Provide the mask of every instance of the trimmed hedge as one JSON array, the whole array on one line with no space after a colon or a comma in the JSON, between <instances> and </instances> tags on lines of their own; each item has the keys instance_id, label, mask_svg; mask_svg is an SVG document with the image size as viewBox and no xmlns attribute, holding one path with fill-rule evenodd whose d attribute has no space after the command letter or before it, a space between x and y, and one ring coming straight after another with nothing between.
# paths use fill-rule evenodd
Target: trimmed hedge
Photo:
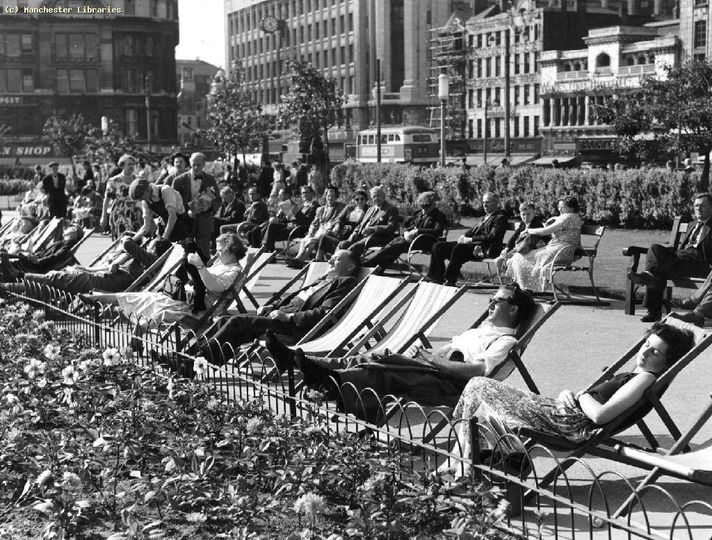
<instances>
[{"instance_id":1,"label":"trimmed hedge","mask_svg":"<svg viewBox=\"0 0 712 540\"><path fill-rule=\"evenodd\" d=\"M34 184L33 180L12 179L10 180L0 180L0 195L15 195L25 193L25 192L34 188Z\"/></svg>"},{"instance_id":2,"label":"trimmed hedge","mask_svg":"<svg viewBox=\"0 0 712 540\"><path fill-rule=\"evenodd\" d=\"M402 164L362 164L355 162L348 162L333 167L330 177L332 183L340 188L343 200L348 200L355 189L380 185L386 188L389 198L406 214L415 210L415 200L420 192L431 189L439 193L442 209L454 223L466 213L481 213L481 195L487 191L493 191L501 197L504 206L514 213L519 201L533 202L543 216L555 215L557 199L572 194L578 198L584 218L588 221L615 227L669 229L676 214L691 217L693 197L698 178L696 174L672 173L663 169L635 169L620 171L565 169L548 169L532 167L508 168L474 167L464 174L460 168L421 168Z\"/></svg>"}]
</instances>

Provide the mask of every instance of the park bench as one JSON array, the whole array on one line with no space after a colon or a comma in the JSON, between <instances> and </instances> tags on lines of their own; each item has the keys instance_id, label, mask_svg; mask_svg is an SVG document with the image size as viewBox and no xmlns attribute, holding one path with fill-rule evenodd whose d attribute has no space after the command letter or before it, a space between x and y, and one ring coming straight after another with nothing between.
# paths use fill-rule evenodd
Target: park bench
<instances>
[{"instance_id":1,"label":"park bench","mask_svg":"<svg viewBox=\"0 0 712 540\"><path fill-rule=\"evenodd\" d=\"M630 246L622 250L623 255L631 258L630 264L625 270L626 278L624 312L629 315L635 315L636 299L636 292L639 286L633 283L628 277L630 273L639 273L641 255L646 255L648 247ZM673 288L696 289L704 280L704 278L684 277L669 279L667 289L665 295L665 304L670 310ZM682 240L687 233L689 226L695 222L684 222L681 217L677 216L674 220L669 241L666 245L676 251Z\"/></svg>"}]
</instances>

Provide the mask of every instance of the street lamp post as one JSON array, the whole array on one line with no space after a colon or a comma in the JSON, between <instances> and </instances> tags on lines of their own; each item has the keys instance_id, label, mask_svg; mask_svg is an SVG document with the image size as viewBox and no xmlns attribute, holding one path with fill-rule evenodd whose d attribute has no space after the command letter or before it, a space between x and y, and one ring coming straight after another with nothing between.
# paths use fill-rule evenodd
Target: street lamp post
<instances>
[{"instance_id":1,"label":"street lamp post","mask_svg":"<svg viewBox=\"0 0 712 540\"><path fill-rule=\"evenodd\" d=\"M487 163L487 156L488 148L487 150L488 136L488 131L489 127L488 122L488 114L489 102L485 100L484 107L484 129L483 136L484 134L483 145L483 164L486 165Z\"/></svg>"},{"instance_id":2,"label":"street lamp post","mask_svg":"<svg viewBox=\"0 0 712 540\"><path fill-rule=\"evenodd\" d=\"M147 140L148 153L151 154L151 121L150 98L150 78L149 74L146 74L145 79L145 98L146 118Z\"/></svg>"},{"instance_id":3,"label":"street lamp post","mask_svg":"<svg viewBox=\"0 0 712 540\"><path fill-rule=\"evenodd\" d=\"M449 96L449 76L445 73L441 73L438 78L438 97L441 103L441 147L440 152L441 156L440 163L443 168L445 166L446 146L446 126L445 122L446 106Z\"/></svg>"}]
</instances>

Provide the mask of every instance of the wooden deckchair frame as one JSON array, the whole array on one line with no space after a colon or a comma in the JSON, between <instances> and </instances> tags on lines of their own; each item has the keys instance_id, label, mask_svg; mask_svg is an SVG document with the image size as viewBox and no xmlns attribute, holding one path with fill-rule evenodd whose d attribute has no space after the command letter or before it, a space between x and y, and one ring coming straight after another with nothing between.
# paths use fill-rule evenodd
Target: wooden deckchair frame
<instances>
[{"instance_id":1,"label":"wooden deckchair frame","mask_svg":"<svg viewBox=\"0 0 712 540\"><path fill-rule=\"evenodd\" d=\"M612 449L618 443L613 436L636 424L653 451L661 446L645 422L644 417L654 409L675 441L682 440L682 434L661 401L661 397L678 374L712 343L712 332L706 332L690 324L668 317L664 321L675 326L689 329L695 333L696 339L695 346L682 358L660 376L634 405L630 407L627 415L622 415L600 428L593 437L578 444L554 435L526 428L520 428L517 433L526 438L525 445L528 449L538 443L554 450L569 452L569 455L539 480L539 485L544 487L550 484L567 469L579 458L587 454L623 463L627 462L624 456ZM643 337L599 377L589 385L587 390L610 379L635 355L647 338ZM688 451L686 443L683 450Z\"/></svg>"},{"instance_id":2,"label":"wooden deckchair frame","mask_svg":"<svg viewBox=\"0 0 712 540\"><path fill-rule=\"evenodd\" d=\"M0 244L5 240L4 236L10 231L20 218L19 216L16 216L7 221L5 224L0 227Z\"/></svg>"},{"instance_id":3,"label":"wooden deckchair frame","mask_svg":"<svg viewBox=\"0 0 712 540\"><path fill-rule=\"evenodd\" d=\"M142 286L151 281L162 270L164 265L175 249L183 249L179 244L173 244L170 249L167 250L134 281L124 292L138 292ZM175 263L171 265L165 270L165 275L169 275L179 267L182 262L182 258Z\"/></svg>"},{"instance_id":4,"label":"wooden deckchair frame","mask_svg":"<svg viewBox=\"0 0 712 540\"><path fill-rule=\"evenodd\" d=\"M301 284L297 287L300 289L311 284L308 280L308 276L318 274L313 269L325 265L326 269L330 267L329 263L325 262L316 262L314 261L300 269L298 273L268 299L263 305L271 305L280 300L301 280Z\"/></svg>"},{"instance_id":5,"label":"wooden deckchair frame","mask_svg":"<svg viewBox=\"0 0 712 540\"><path fill-rule=\"evenodd\" d=\"M668 460L670 456L684 456L685 450L694 436L705 426L712 416L712 401L710 401L694 423L675 443L671 448L662 454L649 452L620 443L614 445L614 450L622 457L622 461L650 471L643 480L636 485L635 490L621 505L614 514L614 518L627 514L635 500L647 486L655 482L660 476L668 475L706 485L712 486L712 469L702 470L683 466L679 463Z\"/></svg>"},{"instance_id":6,"label":"wooden deckchair frame","mask_svg":"<svg viewBox=\"0 0 712 540\"><path fill-rule=\"evenodd\" d=\"M247 313L248 309L245 305L245 301L239 296L244 295L244 300L249 301L256 310L260 306L259 302L255 298L250 288L250 282L256 280L255 286L262 272L266 267L270 263L276 259L276 252L266 252L263 245L249 265L249 273L243 283L238 294L235 298L238 310L242 313Z\"/></svg>"}]
</instances>

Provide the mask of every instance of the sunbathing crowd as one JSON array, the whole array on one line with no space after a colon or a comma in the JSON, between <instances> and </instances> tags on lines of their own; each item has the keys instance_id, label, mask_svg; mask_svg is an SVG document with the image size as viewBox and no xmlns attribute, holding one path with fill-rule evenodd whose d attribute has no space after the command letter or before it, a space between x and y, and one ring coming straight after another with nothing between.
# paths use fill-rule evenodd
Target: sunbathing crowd
<instances>
[{"instance_id":1,"label":"sunbathing crowd","mask_svg":"<svg viewBox=\"0 0 712 540\"><path fill-rule=\"evenodd\" d=\"M424 404L453 406L455 419L475 416L511 430L526 427L578 441L591 437L596 427L605 425L639 403L655 380L694 346L694 335L676 322L656 322L636 352L634 369L576 393L564 389L556 400L517 390L503 382L516 367L522 339L549 316L532 295L550 287L552 265L570 264L578 254L582 223L577 199L567 196L558 201L558 215L544 220L531 203L521 202L514 233L504 242L511 220L494 192L482 195L483 218L455 240L447 240L447 219L437 207L436 193L428 191L417 196L418 211L404 221L382 187L356 191L349 203L343 203L337 186L326 186L321 201L309 185L300 186L298 201L287 186L278 189L276 204L268 205L257 186L248 187L246 204L232 189L220 189L213 177L204 172L205 156L194 153L185 171L158 184L141 177L130 180L125 194L141 212L140 224L124 234L90 266L76 265L75 250L90 233L56 218L41 222L25 213L0 232L0 271L6 291L19 292L46 286L75 295L85 304L114 304L137 321L137 338L146 331L146 320L189 328L202 335L174 356L149 350L154 360L187 376L193 376L192 358L202 356L217 366L233 359L235 349L245 345L264 346L279 372L299 368L306 386L322 388L344 410L376 423L384 421L381 397L392 394ZM423 332L437 319L423 319L410 340L401 349L352 347L320 348L314 341L343 322L345 312L369 279L400 264L409 264L413 251L429 254L428 273L419 285L454 300L462 266L469 261L491 260L504 283L490 299L486 314L442 348L431 349ZM666 280L682 274L705 276L712 262L712 238L708 222L712 217L712 198L705 193L694 200L696 222L677 251L654 244L647 253L646 270L629 278L647 287L645 321L659 321ZM248 314L239 296L251 274L273 258L279 241L289 267L315 269L327 259L329 268ZM712 277L687 304L694 310L676 316L698 324L712 306ZM124 169L114 185L132 178L133 157L124 155L118 162ZM491 449L497 443L486 435L496 430L482 430L481 449ZM459 440L470 442L469 423L462 422ZM393 299L401 288L386 297L368 299L373 306ZM241 221L226 220L242 205ZM344 337L350 344L360 339L355 333ZM291 243L297 249L293 257L286 256ZM234 299L238 312L227 310ZM437 317L443 312L430 305Z\"/></svg>"}]
</instances>

